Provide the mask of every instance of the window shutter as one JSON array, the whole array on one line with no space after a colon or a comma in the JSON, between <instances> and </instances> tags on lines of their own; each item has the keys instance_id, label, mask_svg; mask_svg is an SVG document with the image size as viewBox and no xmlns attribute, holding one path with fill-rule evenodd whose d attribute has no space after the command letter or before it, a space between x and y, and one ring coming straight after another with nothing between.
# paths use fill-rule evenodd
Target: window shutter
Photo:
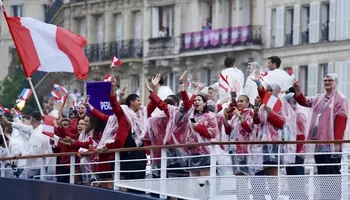
<instances>
[{"instance_id":1,"label":"window shutter","mask_svg":"<svg viewBox=\"0 0 350 200\"><path fill-rule=\"evenodd\" d=\"M343 17L341 12L342 8L342 4L341 0L337 0L336 3L336 10L335 8L336 15L335 19L336 23L335 33L336 37L335 39L337 40L341 40L342 38L342 23Z\"/></svg>"},{"instance_id":2,"label":"window shutter","mask_svg":"<svg viewBox=\"0 0 350 200\"><path fill-rule=\"evenodd\" d=\"M266 22L265 37L266 48L270 48L271 46L271 23L272 11L271 9L267 9Z\"/></svg>"},{"instance_id":3,"label":"window shutter","mask_svg":"<svg viewBox=\"0 0 350 200\"><path fill-rule=\"evenodd\" d=\"M338 84L337 88L342 92L343 92L343 79L341 75L344 73L343 68L343 63L345 62L336 62L335 65L335 72L338 76L339 80L338 79Z\"/></svg>"},{"instance_id":4,"label":"window shutter","mask_svg":"<svg viewBox=\"0 0 350 200\"><path fill-rule=\"evenodd\" d=\"M79 34L85 37L86 39L87 30L87 26L86 22L87 24L85 17L83 20L82 18L79 22Z\"/></svg>"},{"instance_id":5,"label":"window shutter","mask_svg":"<svg viewBox=\"0 0 350 200\"><path fill-rule=\"evenodd\" d=\"M135 22L135 39L141 39L142 32L141 31L141 24L142 26L141 19L141 13L142 12L138 11L134 13L135 20L134 24Z\"/></svg>"},{"instance_id":6,"label":"window shutter","mask_svg":"<svg viewBox=\"0 0 350 200\"><path fill-rule=\"evenodd\" d=\"M157 7L152 7L152 38L154 38L158 37L159 31L159 8Z\"/></svg>"},{"instance_id":7,"label":"window shutter","mask_svg":"<svg viewBox=\"0 0 350 200\"><path fill-rule=\"evenodd\" d=\"M100 44L104 42L104 18L103 16L99 16L97 20L98 26L98 30L97 43L101 43Z\"/></svg>"},{"instance_id":8,"label":"window shutter","mask_svg":"<svg viewBox=\"0 0 350 200\"><path fill-rule=\"evenodd\" d=\"M276 47L282 47L284 44L284 7L280 7L276 9L276 42Z\"/></svg>"},{"instance_id":9,"label":"window shutter","mask_svg":"<svg viewBox=\"0 0 350 200\"><path fill-rule=\"evenodd\" d=\"M336 34L336 0L330 0L329 5L329 25L328 23L329 27L329 39L330 41L334 41L336 37L335 32Z\"/></svg>"},{"instance_id":10,"label":"window shutter","mask_svg":"<svg viewBox=\"0 0 350 200\"><path fill-rule=\"evenodd\" d=\"M343 39L350 39L350 11L349 13L350 7L350 1L348 0L346 1L344 1L344 5L345 3L343 10L344 8L344 30L345 28L344 32L345 36L344 36L345 38Z\"/></svg>"},{"instance_id":11,"label":"window shutter","mask_svg":"<svg viewBox=\"0 0 350 200\"><path fill-rule=\"evenodd\" d=\"M293 25L293 45L298 45L300 42L300 5L295 5L294 8Z\"/></svg>"},{"instance_id":12,"label":"window shutter","mask_svg":"<svg viewBox=\"0 0 350 200\"><path fill-rule=\"evenodd\" d=\"M318 83L318 64L311 64L309 65L308 66L308 84L307 91L308 96L313 96L317 95Z\"/></svg>"},{"instance_id":13,"label":"window shutter","mask_svg":"<svg viewBox=\"0 0 350 200\"><path fill-rule=\"evenodd\" d=\"M310 43L318 43L320 39L320 2L314 2L310 4L310 32L309 39Z\"/></svg>"},{"instance_id":14,"label":"window shutter","mask_svg":"<svg viewBox=\"0 0 350 200\"><path fill-rule=\"evenodd\" d=\"M117 14L116 17L115 21L116 25L115 23L116 31L116 41L119 41L123 39L123 19L122 14Z\"/></svg>"},{"instance_id":15,"label":"window shutter","mask_svg":"<svg viewBox=\"0 0 350 200\"><path fill-rule=\"evenodd\" d=\"M229 9L230 9L228 0L223 0L222 3L222 28L228 28L229 26Z\"/></svg>"},{"instance_id":16,"label":"window shutter","mask_svg":"<svg viewBox=\"0 0 350 200\"><path fill-rule=\"evenodd\" d=\"M333 73L334 73L334 63L333 62L329 62L327 68L327 72L328 74Z\"/></svg>"},{"instance_id":17,"label":"window shutter","mask_svg":"<svg viewBox=\"0 0 350 200\"><path fill-rule=\"evenodd\" d=\"M295 80L299 80L299 66L298 67L297 65L292 67L293 69L294 76Z\"/></svg>"},{"instance_id":18,"label":"window shutter","mask_svg":"<svg viewBox=\"0 0 350 200\"><path fill-rule=\"evenodd\" d=\"M350 61L347 61L346 64L345 68L344 66L345 70L345 73L343 74L344 80L346 81L345 88L346 86L345 92L346 90L345 96L346 94L347 99L350 99L350 80L347 76L350 72Z\"/></svg>"}]
</instances>

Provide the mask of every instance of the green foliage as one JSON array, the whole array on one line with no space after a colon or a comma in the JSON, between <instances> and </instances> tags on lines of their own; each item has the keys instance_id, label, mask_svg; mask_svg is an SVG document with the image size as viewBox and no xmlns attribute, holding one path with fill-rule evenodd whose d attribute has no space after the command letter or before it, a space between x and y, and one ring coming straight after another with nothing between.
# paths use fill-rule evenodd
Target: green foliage
<instances>
[{"instance_id":1,"label":"green foliage","mask_svg":"<svg viewBox=\"0 0 350 200\"><path fill-rule=\"evenodd\" d=\"M13 108L15 104L17 99L23 88L30 88L30 87L29 83L24 74L23 70L21 66L21 62L15 49L11 49L12 58L13 58L9 67L9 72L6 78L1 82L0 93L0 104L7 108ZM31 95L30 99L26 100L26 105L21 113L25 114L29 114L34 110L38 110L38 108L35 99L33 95Z\"/></svg>"}]
</instances>

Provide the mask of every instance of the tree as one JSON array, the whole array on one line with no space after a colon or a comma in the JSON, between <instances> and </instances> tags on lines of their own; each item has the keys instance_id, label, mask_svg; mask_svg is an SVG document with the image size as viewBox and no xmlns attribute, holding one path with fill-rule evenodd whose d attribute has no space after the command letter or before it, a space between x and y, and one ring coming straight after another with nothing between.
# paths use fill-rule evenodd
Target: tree
<instances>
[{"instance_id":1,"label":"tree","mask_svg":"<svg viewBox=\"0 0 350 200\"><path fill-rule=\"evenodd\" d=\"M29 83L24 74L24 72L21 66L21 62L17 53L16 49L11 49L10 52L12 55L12 60L10 64L8 74L6 78L1 82L0 91L0 104L7 108L13 108L15 104L17 99L23 88L30 88L30 87ZM22 113L26 114L30 114L33 110L39 110L34 97L33 95L26 101L26 105L23 110ZM39 98L40 103L41 99Z\"/></svg>"}]
</instances>

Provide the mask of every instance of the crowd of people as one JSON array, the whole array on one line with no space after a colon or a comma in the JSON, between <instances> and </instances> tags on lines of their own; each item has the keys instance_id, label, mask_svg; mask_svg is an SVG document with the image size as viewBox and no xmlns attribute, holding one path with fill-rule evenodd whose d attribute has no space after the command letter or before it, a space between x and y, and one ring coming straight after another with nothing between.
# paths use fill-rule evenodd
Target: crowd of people
<instances>
[{"instance_id":1,"label":"crowd of people","mask_svg":"<svg viewBox=\"0 0 350 200\"><path fill-rule=\"evenodd\" d=\"M77 152L82 149L99 151L94 155L81 156L76 160L81 164L75 170L82 173L97 172L96 174L85 174L76 178L88 185L94 180L113 180L114 162L104 163L115 159L113 153L98 154L108 149L125 148L160 145L191 144L214 141L270 141L323 140L343 140L348 122L349 107L347 98L337 89L338 78L337 74L327 74L323 80L324 92L313 97L305 97L301 90L300 83L280 68L282 62L278 56L271 56L268 63L269 71L263 73L259 63L253 62L248 64L248 76L245 82L243 72L236 67L234 57L228 57L224 60L226 69L221 72L219 83L206 87L202 83L190 82L194 90L189 90L186 72L179 79L179 92L175 94L164 84L164 79L159 73L145 83L151 101L144 107L138 94L125 95L125 91L120 91L120 99L116 95L117 86L115 77L111 78L110 104L114 114L107 115L95 108L87 101L80 104L75 115L65 116L59 115L55 123L55 134L59 139L54 139L42 134L43 128L41 124L42 115L38 112L23 116L20 122L13 109L13 122L4 117L0 118L3 129L8 138L8 149L1 148L0 157L19 156L45 154L55 152ZM277 164L301 164L305 161L302 152L311 150L302 144L271 144L257 145L238 144L240 145L222 145L217 147L215 152L221 154L217 158L217 164L229 163L237 166L230 168L229 173L241 176L261 175L276 176L279 169ZM210 146L194 146L185 148L167 148L167 177L210 176ZM340 174L340 157L326 153L342 151L342 144L316 144L312 151L321 153L314 156L318 174ZM5 165L16 170L10 171L9 176L28 178L34 178L41 174L43 158L21 160ZM146 159L148 154L152 159L153 178L161 177L159 171L161 164L161 150L139 151L120 152L120 160ZM146 170L147 160L130 162L121 162L121 180L142 179L146 177L145 171L127 172L133 170ZM70 166L46 167L45 175L66 174L48 179L69 183ZM288 87L268 81L268 73L287 77ZM45 158L45 164L70 164L70 157L63 156L56 158ZM304 170L302 166L286 167L287 175L304 175ZM101 187L112 188L112 183L100 183ZM309 108L309 113L305 112L305 107ZM279 157L278 153L284 156Z\"/></svg>"}]
</instances>

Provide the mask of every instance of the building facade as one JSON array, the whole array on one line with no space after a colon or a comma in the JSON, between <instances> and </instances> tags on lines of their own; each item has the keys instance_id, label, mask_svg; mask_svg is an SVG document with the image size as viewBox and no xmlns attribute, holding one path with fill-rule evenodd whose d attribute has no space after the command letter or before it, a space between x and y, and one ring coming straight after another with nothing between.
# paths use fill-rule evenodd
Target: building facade
<instances>
[{"instance_id":1,"label":"building facade","mask_svg":"<svg viewBox=\"0 0 350 200\"><path fill-rule=\"evenodd\" d=\"M282 67L287 70L292 67L296 78L301 82L303 92L310 96L312 96L323 91L323 77L328 73L336 73L339 77L339 89L350 99L350 85L347 77L350 73L350 14L348 11L350 8L350 0L344 0L266 0L265 45L263 56L264 63L267 63L267 58L272 55L278 55L282 61Z\"/></svg>"},{"instance_id":2,"label":"building facade","mask_svg":"<svg viewBox=\"0 0 350 200\"><path fill-rule=\"evenodd\" d=\"M244 70L247 64L250 60L262 61L262 29L264 22L263 14L264 0L189 0L185 1L181 0L147 0L145 3L145 17L144 21L150 24L145 24L144 35L144 68L146 75L151 76L160 71L165 76L167 85L177 92L178 79L184 70L188 70L189 78L210 85L218 80L220 70L223 69L223 61L226 56L232 56L237 58L236 65Z\"/></svg>"},{"instance_id":3,"label":"building facade","mask_svg":"<svg viewBox=\"0 0 350 200\"><path fill-rule=\"evenodd\" d=\"M269 56L278 55L282 60L282 67L286 70L293 68L295 76L301 82L304 92L308 95L313 95L322 91L322 78L327 73L334 72L340 75L340 89L350 98L350 90L345 76L350 73L350 12L350 1L346 0L115 0L111 1L85 0L61 0L62 3L50 22L68 29L87 38L88 44L84 50L90 62L90 72L88 81L99 81L109 73L115 74L120 87L127 86L127 93L139 93L146 101L147 95L144 89L144 81L160 71L165 78L166 84L176 91L178 86L178 78L184 70L188 70L190 79L202 82L209 85L218 80L218 74L223 67L223 61L226 56L232 56L237 59L236 64L244 72L248 62L254 60L266 67ZM35 86L40 95L47 95L51 89L49 82L56 81L71 90L77 89L83 93L85 81L76 81L73 74L59 73L49 73ZM123 65L111 71L110 64L113 55L123 60Z\"/></svg>"}]
</instances>

